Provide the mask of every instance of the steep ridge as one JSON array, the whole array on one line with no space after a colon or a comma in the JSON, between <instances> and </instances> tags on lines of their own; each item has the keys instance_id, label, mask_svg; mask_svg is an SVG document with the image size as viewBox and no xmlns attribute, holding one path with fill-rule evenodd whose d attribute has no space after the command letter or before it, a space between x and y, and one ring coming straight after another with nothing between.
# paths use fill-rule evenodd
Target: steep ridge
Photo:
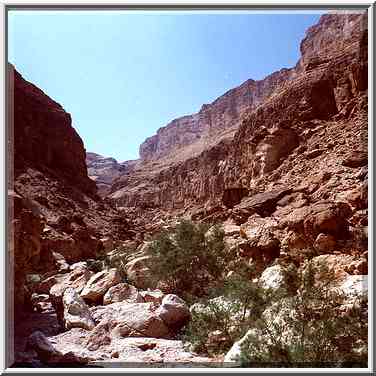
<instances>
[{"instance_id":1,"label":"steep ridge","mask_svg":"<svg viewBox=\"0 0 376 376\"><path fill-rule=\"evenodd\" d=\"M275 79L266 78L263 82L276 82L276 86L264 84L265 92L256 92L254 103L259 106L243 106L239 120L226 122L228 129L236 129L225 137L220 137L223 122L218 121L218 131L211 137L205 139L200 147L196 148L197 142L187 146L178 140L173 147L169 146L175 138L176 131L184 126L179 119L161 130L141 147L143 161L130 173L124 175L114 181L109 198L119 206L151 208L161 211L193 213L198 210L216 208L223 210L236 204L244 196L263 191L286 181L288 177L295 174L296 180L288 183L299 185L306 177L298 172L306 168L314 168L329 155L333 163L340 162L343 153L351 151L342 146L335 147L342 142L349 142L348 137L353 136L358 149L366 148L366 121L356 123L348 118L350 111L354 115L359 108L360 117L366 116L366 108L357 102L366 103L367 75L367 22L365 14L338 13L321 16L318 24L309 28L301 45L301 57L294 69L278 72ZM321 150L317 158L300 164L293 162L304 157L303 149ZM248 82L220 98L217 103L230 103L229 95L249 86L253 81ZM324 137L325 128L333 127L333 138ZM230 112L231 107L218 110L218 117ZM317 139L310 136L320 131L323 135ZM236 201L226 205L224 203L232 200L233 195ZM179 132L184 139L185 131ZM349 127L348 134L342 130Z\"/></svg>"},{"instance_id":2,"label":"steep ridge","mask_svg":"<svg viewBox=\"0 0 376 376\"><path fill-rule=\"evenodd\" d=\"M34 273L44 273L58 270L56 259L58 253L71 262L94 256L104 248L104 241L126 239L133 235L128 232L128 222L119 216L109 204L101 200L97 193L95 182L88 177L85 159L85 149L81 139L73 127L70 115L64 111L62 107L51 99L35 86L26 81L9 63L8 67L9 83L8 98L10 119L8 131L9 145L8 154L11 159L9 164L8 191L9 210L8 215L10 225L9 242L11 253L11 261L14 265L14 287L15 305L18 312L22 311L23 304L28 304L26 281L26 275Z\"/></svg>"}]
</instances>

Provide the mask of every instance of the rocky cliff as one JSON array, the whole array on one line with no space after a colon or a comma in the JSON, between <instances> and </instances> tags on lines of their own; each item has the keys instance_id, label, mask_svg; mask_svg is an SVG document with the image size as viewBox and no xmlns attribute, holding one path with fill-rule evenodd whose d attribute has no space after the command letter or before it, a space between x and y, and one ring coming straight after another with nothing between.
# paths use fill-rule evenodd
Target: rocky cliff
<instances>
[{"instance_id":1,"label":"rocky cliff","mask_svg":"<svg viewBox=\"0 0 376 376\"><path fill-rule=\"evenodd\" d=\"M257 81L250 79L238 87L230 90L210 104L204 104L198 113L186 116L173 120L166 126L159 129L157 134L147 139L140 147L140 156L142 161L154 160L175 153L180 153L182 149L196 143L198 151L202 151L205 147L205 141L218 135L225 134L237 127L242 116L247 110L255 108L266 98L271 95L276 88L280 86L289 79L292 72L290 69L284 69L274 73L267 77L263 80Z\"/></svg>"},{"instance_id":2,"label":"rocky cliff","mask_svg":"<svg viewBox=\"0 0 376 376\"><path fill-rule=\"evenodd\" d=\"M30 274L50 272L57 269L56 255L59 254L72 261L93 256L103 248L103 242L106 237L113 239L127 238L127 222L118 216L114 210L98 196L95 182L88 177L85 159L85 149L80 137L72 126L71 116L60 106L35 86L23 79L13 66L8 65L8 102L9 106L8 149L9 162L8 179L8 191L10 231L9 235L10 261L14 267L14 286L17 311L21 311L24 303L27 299L26 277Z\"/></svg>"},{"instance_id":3,"label":"rocky cliff","mask_svg":"<svg viewBox=\"0 0 376 376\"><path fill-rule=\"evenodd\" d=\"M123 175L114 182L109 197L120 206L137 206L191 212L201 207L221 207L224 199L231 207L244 196L262 191L283 183L298 186L321 164L327 167L328 157L337 166L346 154L366 149L366 120L353 120L358 116L365 119L367 97L367 20L364 14L341 13L322 16L318 24L310 28L301 44L301 58L293 69L280 71L259 82L250 81L229 92L209 106L204 106L200 113L174 121L141 146L143 162L131 173ZM198 120L209 109L216 120L211 127ZM202 135L211 128L213 136L188 144ZM234 131L225 137L218 136L225 127ZM252 100L245 106L247 95L252 92ZM232 205L228 203L232 194L236 198ZM188 133L184 130L188 123ZM225 114L238 114L232 117Z\"/></svg>"},{"instance_id":4,"label":"rocky cliff","mask_svg":"<svg viewBox=\"0 0 376 376\"><path fill-rule=\"evenodd\" d=\"M30 167L42 171L52 172L61 179L69 182L69 184L92 196L96 194L96 185L88 178L85 160L85 149L81 139L73 127L71 117L59 104L55 102L34 85L24 80L20 74L11 67L9 67L12 78L14 100L13 104L14 112L14 172L16 178Z\"/></svg>"},{"instance_id":5,"label":"rocky cliff","mask_svg":"<svg viewBox=\"0 0 376 376\"><path fill-rule=\"evenodd\" d=\"M137 161L127 161L122 163L118 163L114 158L109 157L105 157L95 153L87 152L86 155L86 162L88 174L90 179L94 180L98 189L98 194L103 197L106 196L110 189L113 181L117 178L123 174L130 172L133 168Z\"/></svg>"}]
</instances>

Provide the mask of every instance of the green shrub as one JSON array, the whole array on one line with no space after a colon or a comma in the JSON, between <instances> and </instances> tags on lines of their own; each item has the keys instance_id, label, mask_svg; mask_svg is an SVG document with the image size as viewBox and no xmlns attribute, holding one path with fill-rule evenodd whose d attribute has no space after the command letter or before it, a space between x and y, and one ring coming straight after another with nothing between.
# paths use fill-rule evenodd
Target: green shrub
<instances>
[{"instance_id":1,"label":"green shrub","mask_svg":"<svg viewBox=\"0 0 376 376\"><path fill-rule=\"evenodd\" d=\"M200 304L200 306L192 310L192 315L191 320L185 329L182 339L185 344L189 349L199 353L214 354L226 351L230 348L234 340L238 337L239 331L239 327L234 325L234 317L239 311L239 304L236 302L228 302L228 304L214 299ZM216 332L219 334L220 339L211 342L211 335Z\"/></svg>"},{"instance_id":2,"label":"green shrub","mask_svg":"<svg viewBox=\"0 0 376 376\"><path fill-rule=\"evenodd\" d=\"M355 301L346 313L341 313L341 308L345 302L345 297L329 288L333 281L334 275L324 268L319 271L310 262L299 276L299 287L295 296L276 301L261 317L253 326L256 330L252 332L242 344L240 360L243 367L302 367L306 366L312 367L367 366L367 325L366 302ZM318 271L320 276L320 281L316 279Z\"/></svg>"},{"instance_id":3,"label":"green shrub","mask_svg":"<svg viewBox=\"0 0 376 376\"><path fill-rule=\"evenodd\" d=\"M193 350L201 353L212 354L222 353L228 351L234 342L245 334L248 328L253 325L255 321L260 316L267 304L267 298L268 294L251 281L240 274L235 274L234 276L225 281L221 287L216 288L213 292L217 297L202 302L197 309L192 309L192 315L191 320L184 332L183 341L187 344L193 346ZM220 338L217 340L211 340L213 333L217 333Z\"/></svg>"},{"instance_id":4,"label":"green shrub","mask_svg":"<svg viewBox=\"0 0 376 376\"><path fill-rule=\"evenodd\" d=\"M225 245L224 238L224 231L218 226L213 226L209 231L209 225L205 224L195 224L191 221L183 220L172 231L160 233L151 245L151 253L153 257L150 263L151 274L157 286L158 283L164 290L189 299L205 295L212 284L217 284L223 278L229 258L229 253Z\"/></svg>"}]
</instances>

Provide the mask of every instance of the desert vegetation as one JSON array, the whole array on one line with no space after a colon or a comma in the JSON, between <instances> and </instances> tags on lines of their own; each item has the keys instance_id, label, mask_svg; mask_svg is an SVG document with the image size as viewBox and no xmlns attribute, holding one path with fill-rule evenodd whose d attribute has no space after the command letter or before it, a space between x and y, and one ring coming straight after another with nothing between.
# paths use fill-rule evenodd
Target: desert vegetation
<instances>
[{"instance_id":1,"label":"desert vegetation","mask_svg":"<svg viewBox=\"0 0 376 376\"><path fill-rule=\"evenodd\" d=\"M195 351L210 355L221 354L229 351L234 342L242 338L241 350L237 357L242 366L253 367L281 366L285 367L308 366L316 367L363 366L367 363L367 334L368 330L367 301L361 298L351 300L333 287L336 277L324 264L316 265L308 259L298 270L293 263L282 266L284 284L274 289L267 289L248 277L253 274L249 267L237 265L237 272L232 274L229 268L229 251L223 239L224 232L218 224L214 226L198 224L185 220L181 222L170 232L164 231L152 242L151 249L155 255L152 264L152 276L170 291L188 298L191 303L191 320L180 334L187 346Z\"/></svg>"}]
</instances>

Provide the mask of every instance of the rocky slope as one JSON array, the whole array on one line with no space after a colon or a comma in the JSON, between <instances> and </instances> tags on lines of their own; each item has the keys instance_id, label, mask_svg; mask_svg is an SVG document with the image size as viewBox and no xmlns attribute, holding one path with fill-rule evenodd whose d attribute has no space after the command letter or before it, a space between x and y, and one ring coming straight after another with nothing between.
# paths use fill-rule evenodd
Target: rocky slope
<instances>
[{"instance_id":1,"label":"rocky slope","mask_svg":"<svg viewBox=\"0 0 376 376\"><path fill-rule=\"evenodd\" d=\"M328 158L339 166L345 154L361 152L366 148L367 58L367 33L366 16L358 14L333 14L322 16L318 24L310 28L301 44L301 58L293 69L278 72L262 81L263 85L255 89L253 104L241 107L238 119L227 117L225 122L212 123L214 136L190 143L191 125L184 132L186 120L190 125L198 115L176 121L161 130L141 147L142 162L130 173L125 174L114 181L109 198L119 206L147 207L167 211L194 211L199 208L230 207L239 202L242 197L269 189L274 185L287 182L291 186L297 186L307 178L301 173L317 166ZM244 103L244 96L238 94L246 87L250 87L248 82L213 103L211 109L217 103ZM230 107L222 106L216 110L219 119L225 111L231 112ZM219 136L224 128L233 130L225 137ZM352 169L343 169L345 173L352 175ZM238 100L228 100L233 93ZM178 137L186 139L186 133L188 141L179 141ZM197 125L198 130L206 127ZM347 147L346 143L351 142L351 147Z\"/></svg>"}]
</instances>

